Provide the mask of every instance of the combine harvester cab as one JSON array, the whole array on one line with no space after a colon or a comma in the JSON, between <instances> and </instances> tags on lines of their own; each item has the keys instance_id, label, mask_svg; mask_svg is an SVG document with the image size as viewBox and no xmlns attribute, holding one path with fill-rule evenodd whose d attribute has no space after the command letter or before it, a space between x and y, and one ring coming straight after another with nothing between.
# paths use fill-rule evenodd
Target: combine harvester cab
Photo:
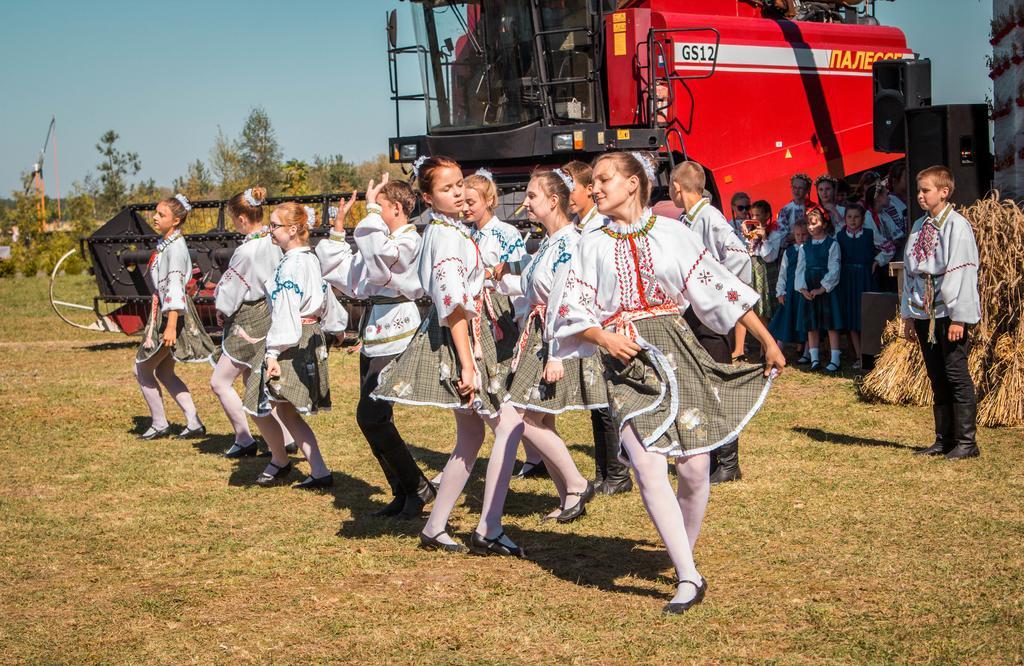
<instances>
[{"instance_id":1,"label":"combine harvester cab","mask_svg":"<svg viewBox=\"0 0 1024 666\"><path fill-rule=\"evenodd\" d=\"M468 167L488 166L508 190L521 187L533 167L591 158L610 149L655 150L669 168L682 159L697 159L709 169L712 193L724 201L740 188L780 205L789 199L789 176L799 172L847 177L903 156L873 151L873 61L911 56L901 30L877 25L871 12L839 1L802 4L819 8L814 20L789 20L777 11L775 0L644 0L622 4L605 0L565 0L537 5L529 0L462 1L411 1L417 44L396 47L396 17L389 19L389 55L397 134L401 134L400 106L410 102L426 105L427 134L390 139L390 156L394 162L411 162L421 154L448 154ZM410 54L419 61L423 92L408 94L399 88L400 56Z\"/></svg>"}]
</instances>

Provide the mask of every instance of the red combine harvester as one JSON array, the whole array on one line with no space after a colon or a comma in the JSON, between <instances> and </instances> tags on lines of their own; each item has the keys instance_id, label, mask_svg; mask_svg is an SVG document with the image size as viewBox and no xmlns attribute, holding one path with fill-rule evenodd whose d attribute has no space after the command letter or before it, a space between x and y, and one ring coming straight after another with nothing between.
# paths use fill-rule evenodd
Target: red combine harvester
<instances>
[{"instance_id":1,"label":"red combine harvester","mask_svg":"<svg viewBox=\"0 0 1024 666\"><path fill-rule=\"evenodd\" d=\"M534 166L560 164L618 148L657 151L663 162L662 178L675 163L688 158L701 162L709 171L709 190L721 202L740 189L778 205L789 199L789 177L796 172L848 176L902 157L872 150L872 62L909 55L901 30L877 26L870 0L644 0L410 0L417 44L398 47L396 12L388 15L388 56L397 134L401 135L400 108L407 103L425 104L427 134L389 139L392 161L410 163L423 154L451 155L468 169L487 165L505 192L501 214L509 220ZM91 330L133 332L142 329L151 295L142 273L159 237L148 224L156 203L129 205L81 244L99 288L91 306L61 301L53 290L65 254L51 276L51 305L66 323ZM190 287L208 329L218 329L212 304L213 288L242 237L225 226L225 201L196 201L185 230L196 273ZM416 59L423 90L407 95L399 86L400 59ZM318 207L325 221L339 193L288 198ZM85 326L66 315L74 309L93 311L96 321ZM328 235L325 226L312 231L313 243ZM655 198L666 198L665 186L655 188Z\"/></svg>"},{"instance_id":2,"label":"red combine harvester","mask_svg":"<svg viewBox=\"0 0 1024 666\"><path fill-rule=\"evenodd\" d=\"M389 55L397 134L401 134L400 103L426 103L427 134L390 139L391 160L410 163L422 154L446 154L467 167L488 166L506 188L520 185L533 166L589 158L612 149L640 149L658 152L668 167L684 159L696 159L709 170L709 190L725 202L739 189L781 205L789 199L789 178L797 172L847 177L903 157L873 151L872 100L872 62L912 55L901 30L877 25L871 2L784 0L640 0L616 3L605 0L415 0L411 1L417 44L403 48L396 45L396 15L389 16ZM424 91L406 95L399 87L399 55L418 58ZM805 20L786 19L785 10L797 10Z\"/></svg>"}]
</instances>

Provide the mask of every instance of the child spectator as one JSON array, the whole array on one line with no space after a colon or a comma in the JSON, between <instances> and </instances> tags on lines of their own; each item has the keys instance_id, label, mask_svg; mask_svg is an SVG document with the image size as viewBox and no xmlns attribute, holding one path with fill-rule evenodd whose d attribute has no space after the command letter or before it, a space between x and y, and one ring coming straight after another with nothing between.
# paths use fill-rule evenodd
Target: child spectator
<instances>
[{"instance_id":1,"label":"child spectator","mask_svg":"<svg viewBox=\"0 0 1024 666\"><path fill-rule=\"evenodd\" d=\"M799 295L796 289L795 280L799 249L809 238L806 220L798 220L792 227L792 244L783 252L776 284L776 299L779 305L769 325L769 330L773 336L781 345L785 343L795 343L803 347L806 337L798 331L797 320L799 303L797 299ZM811 362L804 347L800 362L805 364Z\"/></svg>"},{"instance_id":2,"label":"child spectator","mask_svg":"<svg viewBox=\"0 0 1024 666\"><path fill-rule=\"evenodd\" d=\"M840 303L849 337L856 356L855 369L861 369L861 346L860 342L861 320L861 295L866 291L876 290L874 275L877 265L874 242L873 231L864 227L865 209L857 203L846 208L845 227L835 235L841 254L841 268L839 288L840 296Z\"/></svg>"},{"instance_id":3,"label":"child spectator","mask_svg":"<svg viewBox=\"0 0 1024 666\"><path fill-rule=\"evenodd\" d=\"M828 330L831 358L824 371L830 373L839 372L840 366L839 330L844 328L841 307L837 290L841 264L841 253L838 243L832 236L831 224L827 213L818 207L808 210L807 219L810 240L799 248L795 280L796 290L803 295L798 307L798 330L806 336L812 371L820 367L819 352L820 330Z\"/></svg>"}]
</instances>

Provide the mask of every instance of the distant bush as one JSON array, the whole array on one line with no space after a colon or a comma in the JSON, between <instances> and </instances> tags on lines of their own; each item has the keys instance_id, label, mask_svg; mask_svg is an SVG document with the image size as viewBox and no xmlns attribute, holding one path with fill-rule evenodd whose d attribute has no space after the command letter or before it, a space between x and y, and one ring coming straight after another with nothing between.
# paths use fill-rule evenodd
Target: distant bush
<instances>
[{"instance_id":1,"label":"distant bush","mask_svg":"<svg viewBox=\"0 0 1024 666\"><path fill-rule=\"evenodd\" d=\"M10 260L0 261L0 278L17 275L31 276L40 273L49 274L63 254L78 246L78 237L75 233L54 232L41 235L27 246L19 243L13 246ZM62 270L68 274L77 275L86 269L86 261L77 253L63 263Z\"/></svg>"}]
</instances>

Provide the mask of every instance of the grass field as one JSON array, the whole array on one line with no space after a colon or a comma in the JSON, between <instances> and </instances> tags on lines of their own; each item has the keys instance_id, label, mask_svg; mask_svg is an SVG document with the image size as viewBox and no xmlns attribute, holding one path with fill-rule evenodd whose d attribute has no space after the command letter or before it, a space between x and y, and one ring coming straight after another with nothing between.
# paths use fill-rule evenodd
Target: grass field
<instances>
[{"instance_id":1,"label":"grass field","mask_svg":"<svg viewBox=\"0 0 1024 666\"><path fill-rule=\"evenodd\" d=\"M568 527L539 523L539 517L556 503L549 481L514 481L506 518L509 534L531 552L526 562L433 553L417 550L415 536L423 523L401 524L368 517L386 500L382 477L354 423L358 359L338 352L330 358L335 409L312 420L337 484L329 495L249 486L265 460L234 463L219 456L232 440L226 420L208 386L209 367L181 367L211 434L200 442L139 442L134 434L146 425L145 407L131 373L135 340L67 328L48 309L43 278L0 280L0 451L0 663L160 662L565 663L701 662L760 663L1020 663L1024 658L1024 450L1020 430L980 430L981 459L954 464L911 456L913 448L930 442L930 410L859 404L850 379L787 371L742 439L744 481L715 488L696 556L710 587L706 602L682 617L663 618L659 611L671 593L672 569L636 494L594 500L587 518ZM395 417L425 467L439 470L454 438L451 419L443 411L402 408ZM559 421L581 471L591 476L589 419L577 414ZM482 484L479 470L451 521L464 538L477 522ZM90 294L89 278L66 278L70 296ZM183 419L168 399L171 422Z\"/></svg>"}]
</instances>

